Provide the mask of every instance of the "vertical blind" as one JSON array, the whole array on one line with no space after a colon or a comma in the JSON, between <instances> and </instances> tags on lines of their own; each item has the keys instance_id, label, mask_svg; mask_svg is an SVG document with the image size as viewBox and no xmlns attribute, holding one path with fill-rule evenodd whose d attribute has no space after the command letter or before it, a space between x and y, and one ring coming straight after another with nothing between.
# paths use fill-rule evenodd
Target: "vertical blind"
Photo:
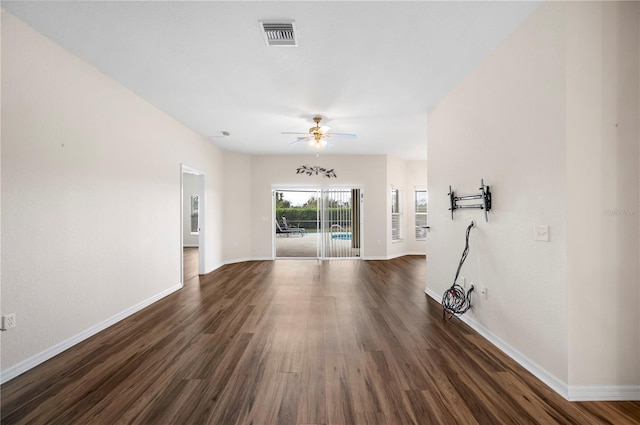
<instances>
[{"instance_id":1,"label":"vertical blind","mask_svg":"<svg viewBox=\"0 0 640 425\"><path fill-rule=\"evenodd\" d=\"M322 221L323 251L322 256L326 258L351 258L360 256L360 189L326 189L322 191Z\"/></svg>"}]
</instances>

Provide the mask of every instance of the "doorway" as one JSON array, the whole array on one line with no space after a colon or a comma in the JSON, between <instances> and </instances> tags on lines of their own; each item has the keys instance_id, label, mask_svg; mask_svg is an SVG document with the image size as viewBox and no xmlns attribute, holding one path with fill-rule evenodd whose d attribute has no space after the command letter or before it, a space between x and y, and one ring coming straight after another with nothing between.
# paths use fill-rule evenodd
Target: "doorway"
<instances>
[{"instance_id":1,"label":"doorway","mask_svg":"<svg viewBox=\"0 0 640 425\"><path fill-rule=\"evenodd\" d=\"M204 212L205 204L205 177L203 173L187 165L181 164L181 212L180 216L181 222L181 274L183 287L186 279L193 277L193 271L197 270L197 274L204 274L204 267L205 249L204 242L205 216ZM188 277L185 273L185 262L189 264L191 272Z\"/></svg>"},{"instance_id":2,"label":"doorway","mask_svg":"<svg viewBox=\"0 0 640 425\"><path fill-rule=\"evenodd\" d=\"M274 242L273 246L275 258L317 258L322 259L361 258L362 198L360 188L340 188L322 189L318 188L302 189L273 189L274 210Z\"/></svg>"}]
</instances>

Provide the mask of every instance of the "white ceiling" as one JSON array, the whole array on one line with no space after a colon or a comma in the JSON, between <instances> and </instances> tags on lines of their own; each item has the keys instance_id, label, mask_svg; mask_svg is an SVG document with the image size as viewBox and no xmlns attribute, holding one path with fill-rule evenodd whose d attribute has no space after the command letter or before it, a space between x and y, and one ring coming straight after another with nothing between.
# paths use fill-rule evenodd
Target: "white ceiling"
<instances>
[{"instance_id":1,"label":"white ceiling","mask_svg":"<svg viewBox=\"0 0 640 425\"><path fill-rule=\"evenodd\" d=\"M295 137L279 134L283 131L308 131L314 115L321 114L333 131L358 134L357 140L336 140L326 153L335 154L387 154L406 159L426 159L427 111L452 89L528 16L538 7L539 2L308 1L256 2L242 1L204 2L172 1L156 2L88 1L56 2L2 1L2 7L203 136L220 136L226 130L231 136L210 139L224 149L257 154L300 154L313 152L304 143L290 146ZM293 19L299 35L299 47L266 47L259 20Z\"/></svg>"}]
</instances>

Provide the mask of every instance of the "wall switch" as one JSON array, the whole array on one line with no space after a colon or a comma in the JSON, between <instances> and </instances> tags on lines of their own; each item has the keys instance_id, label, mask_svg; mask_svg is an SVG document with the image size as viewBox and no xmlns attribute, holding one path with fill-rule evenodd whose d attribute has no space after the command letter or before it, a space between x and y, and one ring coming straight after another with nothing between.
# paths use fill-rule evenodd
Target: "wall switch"
<instances>
[{"instance_id":1,"label":"wall switch","mask_svg":"<svg viewBox=\"0 0 640 425\"><path fill-rule=\"evenodd\" d=\"M549 240L549 226L547 225L537 225L535 226L534 227L534 240L537 241L543 241L548 242Z\"/></svg>"},{"instance_id":2,"label":"wall switch","mask_svg":"<svg viewBox=\"0 0 640 425\"><path fill-rule=\"evenodd\" d=\"M466 289L466 279L465 277L461 277L460 280L460 285L461 287Z\"/></svg>"},{"instance_id":3,"label":"wall switch","mask_svg":"<svg viewBox=\"0 0 640 425\"><path fill-rule=\"evenodd\" d=\"M2 317L2 330L5 330L16 327L16 316L15 312L10 314L4 315Z\"/></svg>"}]
</instances>

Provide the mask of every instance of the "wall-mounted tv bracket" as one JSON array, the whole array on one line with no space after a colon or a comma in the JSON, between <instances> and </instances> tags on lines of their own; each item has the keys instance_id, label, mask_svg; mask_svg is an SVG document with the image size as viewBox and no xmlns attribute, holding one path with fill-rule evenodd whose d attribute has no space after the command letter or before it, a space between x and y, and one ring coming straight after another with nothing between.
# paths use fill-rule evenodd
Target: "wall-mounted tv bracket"
<instances>
[{"instance_id":1,"label":"wall-mounted tv bracket","mask_svg":"<svg viewBox=\"0 0 640 425\"><path fill-rule=\"evenodd\" d=\"M453 219L453 214L455 209L483 209L485 214L485 219L488 223L488 214L491 209L491 194L489 186L484 185L483 179L481 179L481 186L479 189L481 193L474 195L455 196L455 193L449 185L449 189L450 207L452 221ZM458 201L474 200L472 199L482 199L482 204L463 204L459 205Z\"/></svg>"}]
</instances>

